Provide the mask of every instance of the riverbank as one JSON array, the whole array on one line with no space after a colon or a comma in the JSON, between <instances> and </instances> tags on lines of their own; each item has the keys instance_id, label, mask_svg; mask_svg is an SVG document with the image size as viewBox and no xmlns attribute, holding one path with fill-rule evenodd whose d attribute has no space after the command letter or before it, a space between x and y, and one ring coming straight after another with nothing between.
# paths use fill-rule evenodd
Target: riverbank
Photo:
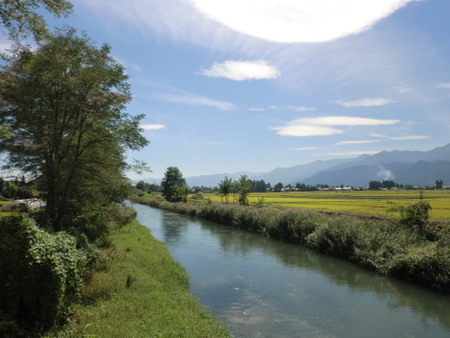
<instances>
[{"instance_id":1,"label":"riverbank","mask_svg":"<svg viewBox=\"0 0 450 338\"><path fill-rule=\"evenodd\" d=\"M156 195L135 196L134 201L140 203L212 221L257 233L283 241L302 245L323 253L343 258L387 276L393 276L408 280L445 293L450 293L450 235L444 232L432 238L410 227L401 225L393 220L325 213L311 210L292 209L269 207L243 206L192 201L188 203L168 203Z\"/></svg>"},{"instance_id":2,"label":"riverbank","mask_svg":"<svg viewBox=\"0 0 450 338\"><path fill-rule=\"evenodd\" d=\"M110 234L111 246L102 250L98 268L90 274L82 295L82 302L74 307L74 313L71 320L64 330L52 333L49 337L189 337L229 337L229 333L215 317L204 309L189 291L189 277L183 267L172 259L164 244L154 239L146 228L135 221Z\"/></svg>"}]
</instances>

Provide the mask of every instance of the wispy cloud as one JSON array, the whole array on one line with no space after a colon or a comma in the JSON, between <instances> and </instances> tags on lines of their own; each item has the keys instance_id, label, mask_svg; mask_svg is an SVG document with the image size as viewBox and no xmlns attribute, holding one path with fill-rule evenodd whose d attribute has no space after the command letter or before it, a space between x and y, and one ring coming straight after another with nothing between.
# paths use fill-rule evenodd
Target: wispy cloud
<instances>
[{"instance_id":1,"label":"wispy cloud","mask_svg":"<svg viewBox=\"0 0 450 338\"><path fill-rule=\"evenodd\" d=\"M305 1L285 1L281 4L279 0L244 1L236 0L190 0L192 4L207 17L216 21L238 32L263 39L276 42L324 42L365 31L381 19L388 16L398 9L415 0L395 0L373 1L346 0L334 1L313 0Z\"/></svg>"},{"instance_id":2,"label":"wispy cloud","mask_svg":"<svg viewBox=\"0 0 450 338\"><path fill-rule=\"evenodd\" d=\"M265 109L261 108L249 108L247 109L251 111L260 112L265 111Z\"/></svg>"},{"instance_id":3,"label":"wispy cloud","mask_svg":"<svg viewBox=\"0 0 450 338\"><path fill-rule=\"evenodd\" d=\"M373 133L371 133L370 136L375 137L381 138L398 141L404 141L419 140L423 140L431 138L429 137L431 136L423 135L417 135L397 136L389 136L381 134Z\"/></svg>"},{"instance_id":4,"label":"wispy cloud","mask_svg":"<svg viewBox=\"0 0 450 338\"><path fill-rule=\"evenodd\" d=\"M216 108L220 110L227 111L234 110L235 108L234 104L225 101L221 101L205 97L188 94L183 95L165 94L159 94L155 96L158 99L168 102L182 104L211 107Z\"/></svg>"},{"instance_id":5,"label":"wispy cloud","mask_svg":"<svg viewBox=\"0 0 450 338\"><path fill-rule=\"evenodd\" d=\"M380 106L385 105L391 102L390 100L381 98L364 98L364 99L349 101L341 101L343 100L336 101L336 103L342 106L347 107L363 107Z\"/></svg>"},{"instance_id":6,"label":"wispy cloud","mask_svg":"<svg viewBox=\"0 0 450 338\"><path fill-rule=\"evenodd\" d=\"M298 151L307 151L320 149L317 147L301 147L299 148L294 148L291 150Z\"/></svg>"},{"instance_id":7,"label":"wispy cloud","mask_svg":"<svg viewBox=\"0 0 450 338\"><path fill-rule=\"evenodd\" d=\"M157 130L166 128L166 126L161 124L143 124L139 126L144 130Z\"/></svg>"},{"instance_id":8,"label":"wispy cloud","mask_svg":"<svg viewBox=\"0 0 450 338\"><path fill-rule=\"evenodd\" d=\"M450 89L450 82L446 82L448 83L439 83L435 85L436 88L443 89Z\"/></svg>"},{"instance_id":9,"label":"wispy cloud","mask_svg":"<svg viewBox=\"0 0 450 338\"><path fill-rule=\"evenodd\" d=\"M376 154L380 152L381 151L354 151L350 152L336 152L328 153L328 155L339 156L347 156L364 155L364 154L371 155Z\"/></svg>"},{"instance_id":10,"label":"wispy cloud","mask_svg":"<svg viewBox=\"0 0 450 338\"><path fill-rule=\"evenodd\" d=\"M357 144L361 144L376 143L381 141L379 140L356 140L352 141L343 141L335 143L335 145L340 145Z\"/></svg>"},{"instance_id":11,"label":"wispy cloud","mask_svg":"<svg viewBox=\"0 0 450 338\"><path fill-rule=\"evenodd\" d=\"M210 77L220 77L236 81L251 80L273 79L280 76L280 72L274 67L265 62L267 61L259 60L257 61L227 61L223 63L216 63L209 69L201 71L200 74Z\"/></svg>"},{"instance_id":12,"label":"wispy cloud","mask_svg":"<svg viewBox=\"0 0 450 338\"><path fill-rule=\"evenodd\" d=\"M295 106L291 105L287 107L289 108L289 109L300 112L305 111L313 111L317 109L314 107L299 106Z\"/></svg>"},{"instance_id":13,"label":"wispy cloud","mask_svg":"<svg viewBox=\"0 0 450 338\"><path fill-rule=\"evenodd\" d=\"M391 125L399 123L399 120L383 120L377 119L356 117L340 116L322 116L324 117L306 118L302 118L289 122L286 126L280 127L274 127L270 129L276 130L279 135L286 136L298 136L302 137L311 136L325 136L344 133L344 131L333 127L340 126L370 126Z\"/></svg>"}]
</instances>

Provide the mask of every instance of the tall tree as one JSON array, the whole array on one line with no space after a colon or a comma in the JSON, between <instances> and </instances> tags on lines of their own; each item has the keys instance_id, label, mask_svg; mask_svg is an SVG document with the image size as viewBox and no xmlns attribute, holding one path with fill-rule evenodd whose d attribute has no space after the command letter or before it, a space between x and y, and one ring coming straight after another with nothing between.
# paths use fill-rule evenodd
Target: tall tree
<instances>
[{"instance_id":1,"label":"tall tree","mask_svg":"<svg viewBox=\"0 0 450 338\"><path fill-rule=\"evenodd\" d=\"M21 170L44 178L47 194L47 214L49 222L57 229L77 218L87 208L95 209L95 205L124 199L126 182L123 171L127 168L124 155L127 149L138 150L149 143L140 133L139 122L143 116L131 116L123 110L131 98L130 89L124 69L109 54L111 48L107 45L98 48L85 36L78 36L73 29L59 31L38 44L35 52L20 46L7 60L7 64L2 66L0 74L0 125L4 125L10 132L9 137L0 139L0 150L7 154L7 167Z\"/></svg>"},{"instance_id":2,"label":"tall tree","mask_svg":"<svg viewBox=\"0 0 450 338\"><path fill-rule=\"evenodd\" d=\"M247 178L247 175L241 175L238 182L239 182L239 196L238 200L240 205L248 205L249 203L248 199L248 195L251 190L252 185L252 181Z\"/></svg>"},{"instance_id":3,"label":"tall tree","mask_svg":"<svg viewBox=\"0 0 450 338\"><path fill-rule=\"evenodd\" d=\"M69 15L72 11L72 6L71 2L64 0L2 0L0 3L0 18L3 28L7 30L11 38L15 40L26 37L32 34L37 41L48 33L46 21L39 12L43 9L52 14L58 17Z\"/></svg>"},{"instance_id":4,"label":"tall tree","mask_svg":"<svg viewBox=\"0 0 450 338\"><path fill-rule=\"evenodd\" d=\"M188 188L185 180L180 170L176 167L168 167L165 173L164 177L161 182L161 190L162 194L167 201L172 202L177 202L186 201L187 194L188 192Z\"/></svg>"},{"instance_id":5,"label":"tall tree","mask_svg":"<svg viewBox=\"0 0 450 338\"><path fill-rule=\"evenodd\" d=\"M219 184L219 195L220 193L221 197L224 197L227 204L229 201L229 194L231 193L232 187L232 179L225 176L224 180L222 180Z\"/></svg>"}]
</instances>

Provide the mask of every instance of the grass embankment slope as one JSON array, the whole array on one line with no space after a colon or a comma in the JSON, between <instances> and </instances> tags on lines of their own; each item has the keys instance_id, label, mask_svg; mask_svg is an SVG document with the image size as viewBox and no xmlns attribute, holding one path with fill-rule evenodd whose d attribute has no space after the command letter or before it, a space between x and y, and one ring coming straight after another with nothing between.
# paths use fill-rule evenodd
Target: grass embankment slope
<instances>
[{"instance_id":1,"label":"grass embankment slope","mask_svg":"<svg viewBox=\"0 0 450 338\"><path fill-rule=\"evenodd\" d=\"M229 337L229 333L217 319L203 308L189 291L189 277L183 267L173 260L164 244L154 239L145 227L135 221L111 234L112 246L102 250L100 267L90 275L82 296L82 304L75 306L75 312L65 330L50 334L50 337L190 337Z\"/></svg>"},{"instance_id":2,"label":"grass embankment slope","mask_svg":"<svg viewBox=\"0 0 450 338\"><path fill-rule=\"evenodd\" d=\"M306 192L279 192L253 193L249 194L249 203L255 203L263 198L265 203L275 206L298 208L305 208L326 211L334 211L377 216L387 216L386 210L391 206L387 202L393 202L400 206L417 202L419 196L419 192L415 190L381 191L367 191L328 191ZM432 208L429 215L433 219L450 219L450 190L426 190L424 194L425 199L429 202ZM204 197L210 199L214 202L220 202L225 200L216 194L204 194ZM230 195L230 202L234 201L236 204L239 197Z\"/></svg>"},{"instance_id":3,"label":"grass embankment slope","mask_svg":"<svg viewBox=\"0 0 450 338\"><path fill-rule=\"evenodd\" d=\"M388 276L394 276L421 284L430 288L450 293L450 229L447 224L441 223L434 227L421 230L409 225L402 224L391 218L378 218L336 213L327 213L315 210L295 208L244 206L233 204L213 203L205 201L188 201L188 203L170 203L163 200L161 196L144 195L134 197L133 201L212 221L261 234L268 237L308 247L316 251L343 258Z\"/></svg>"}]
</instances>

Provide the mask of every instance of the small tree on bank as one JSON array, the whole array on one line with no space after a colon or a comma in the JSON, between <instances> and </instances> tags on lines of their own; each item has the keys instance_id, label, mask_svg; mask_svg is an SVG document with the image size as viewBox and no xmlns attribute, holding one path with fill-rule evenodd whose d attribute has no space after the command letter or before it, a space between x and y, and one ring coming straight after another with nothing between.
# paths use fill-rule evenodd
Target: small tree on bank
<instances>
[{"instance_id":1,"label":"small tree on bank","mask_svg":"<svg viewBox=\"0 0 450 338\"><path fill-rule=\"evenodd\" d=\"M251 190L252 186L252 181L247 178L247 175L241 175L241 176L238 182L239 182L239 196L238 200L240 205L249 205L248 196Z\"/></svg>"},{"instance_id":2,"label":"small tree on bank","mask_svg":"<svg viewBox=\"0 0 450 338\"><path fill-rule=\"evenodd\" d=\"M225 198L226 203L230 202L229 201L229 195L232 191L232 179L227 177L225 177L224 180L219 183L219 192L220 196Z\"/></svg>"},{"instance_id":3,"label":"small tree on bank","mask_svg":"<svg viewBox=\"0 0 450 338\"><path fill-rule=\"evenodd\" d=\"M186 181L183 177L182 173L180 171L177 167L168 167L165 173L164 177L161 182L161 191L163 196L167 201L172 202L181 202L181 201L185 202L187 197L188 191L188 187Z\"/></svg>"}]
</instances>

